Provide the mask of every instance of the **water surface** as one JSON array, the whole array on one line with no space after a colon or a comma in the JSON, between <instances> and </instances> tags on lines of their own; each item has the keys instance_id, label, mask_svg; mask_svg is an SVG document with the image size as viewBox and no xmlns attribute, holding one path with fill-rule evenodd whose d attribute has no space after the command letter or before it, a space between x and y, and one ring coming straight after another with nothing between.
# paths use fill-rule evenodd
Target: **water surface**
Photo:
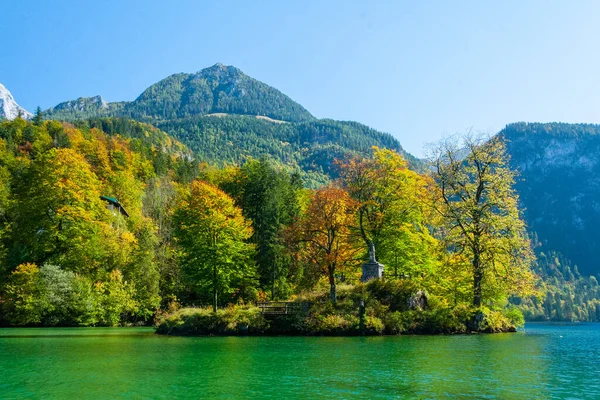
<instances>
[{"instance_id":1,"label":"water surface","mask_svg":"<svg viewBox=\"0 0 600 400\"><path fill-rule=\"evenodd\" d=\"M512 334L450 336L354 337L329 338L325 337L169 337L154 335L151 328L0 329L0 398L148 398L274 398L441 398L445 397L518 399L543 398L600 398L600 324L575 324L565 325L529 324L524 332Z\"/></svg>"}]
</instances>

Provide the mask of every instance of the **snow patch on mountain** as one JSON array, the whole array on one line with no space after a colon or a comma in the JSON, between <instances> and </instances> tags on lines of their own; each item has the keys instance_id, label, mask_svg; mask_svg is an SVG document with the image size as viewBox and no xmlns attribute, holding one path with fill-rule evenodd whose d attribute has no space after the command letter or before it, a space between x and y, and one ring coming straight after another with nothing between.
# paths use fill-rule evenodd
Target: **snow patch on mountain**
<instances>
[{"instance_id":1,"label":"snow patch on mountain","mask_svg":"<svg viewBox=\"0 0 600 400\"><path fill-rule=\"evenodd\" d=\"M5 118L9 120L15 119L20 114L23 119L29 119L34 116L29 112L17 104L14 98L8 89L6 89L0 82L0 118Z\"/></svg>"}]
</instances>

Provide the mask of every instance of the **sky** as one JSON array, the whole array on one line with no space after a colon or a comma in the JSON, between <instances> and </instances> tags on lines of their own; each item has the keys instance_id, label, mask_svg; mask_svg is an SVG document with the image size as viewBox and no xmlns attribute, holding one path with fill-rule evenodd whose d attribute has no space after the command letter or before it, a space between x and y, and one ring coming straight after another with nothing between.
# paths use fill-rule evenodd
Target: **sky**
<instances>
[{"instance_id":1,"label":"sky","mask_svg":"<svg viewBox=\"0 0 600 400\"><path fill-rule=\"evenodd\" d=\"M21 0L3 4L0 19L0 81L10 90L19 104L32 112L38 106L45 109L67 100L101 94L108 101L133 100L147 87L173 73L198 71L219 62L237 67L249 75L282 91L318 117L357 121L396 136L407 151L422 157L425 145L447 135L469 131L496 132L512 121L600 123L600 1L571 1L529 0L513 1L333 1L258 1L156 1L152 0L40 1Z\"/></svg>"}]
</instances>

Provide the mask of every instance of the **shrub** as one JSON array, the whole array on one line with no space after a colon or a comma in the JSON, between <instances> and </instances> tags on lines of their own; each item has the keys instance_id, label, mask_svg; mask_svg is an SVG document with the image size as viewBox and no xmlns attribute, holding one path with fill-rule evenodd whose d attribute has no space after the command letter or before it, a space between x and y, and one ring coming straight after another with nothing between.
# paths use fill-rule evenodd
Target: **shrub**
<instances>
[{"instance_id":1,"label":"shrub","mask_svg":"<svg viewBox=\"0 0 600 400\"><path fill-rule=\"evenodd\" d=\"M311 333L328 335L349 333L354 332L358 332L358 328L359 322L358 317L350 315L341 315L332 314L328 315L319 315L312 319L309 325Z\"/></svg>"},{"instance_id":2,"label":"shrub","mask_svg":"<svg viewBox=\"0 0 600 400\"><path fill-rule=\"evenodd\" d=\"M396 335L406 332L406 328L404 319L402 313L396 311L394 312L390 312L385 315L383 321L385 328L385 334Z\"/></svg>"},{"instance_id":3,"label":"shrub","mask_svg":"<svg viewBox=\"0 0 600 400\"><path fill-rule=\"evenodd\" d=\"M385 326L381 319L378 318L373 316L366 316L365 319L365 333L370 334L381 334L384 332Z\"/></svg>"},{"instance_id":4,"label":"shrub","mask_svg":"<svg viewBox=\"0 0 600 400\"><path fill-rule=\"evenodd\" d=\"M389 306L390 311L404 311L408 310L408 306L409 300L413 294L417 292L418 288L415 283L410 280L386 280L374 279L365 284L365 289L367 298L373 298L383 304Z\"/></svg>"},{"instance_id":5,"label":"shrub","mask_svg":"<svg viewBox=\"0 0 600 400\"><path fill-rule=\"evenodd\" d=\"M254 334L265 332L269 325L262 314L259 308L251 306L234 306L227 309L219 310L214 314L210 308L184 308L160 318L157 324L157 333L188 336L195 335L221 335Z\"/></svg>"},{"instance_id":6,"label":"shrub","mask_svg":"<svg viewBox=\"0 0 600 400\"><path fill-rule=\"evenodd\" d=\"M522 328L523 327L525 323L525 319L523 314L520 309L515 306L511 306L505 310L505 313L506 319L507 317L511 324L518 328Z\"/></svg>"}]
</instances>

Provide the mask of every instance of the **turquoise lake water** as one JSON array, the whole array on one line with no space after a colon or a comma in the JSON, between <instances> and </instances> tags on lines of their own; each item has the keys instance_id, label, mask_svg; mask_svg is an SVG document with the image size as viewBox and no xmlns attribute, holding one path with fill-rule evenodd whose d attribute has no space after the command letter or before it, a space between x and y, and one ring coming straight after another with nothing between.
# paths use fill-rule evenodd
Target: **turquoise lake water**
<instances>
[{"instance_id":1,"label":"turquoise lake water","mask_svg":"<svg viewBox=\"0 0 600 400\"><path fill-rule=\"evenodd\" d=\"M355 337L168 337L155 335L151 328L0 329L0 399L39 398L76 398L80 399L121 398L193 399L204 398L308 398L355 398L374 399L397 398L489 398L512 399L553 398L600 398L600 324L528 324L523 332L511 334L443 336Z\"/></svg>"}]
</instances>

